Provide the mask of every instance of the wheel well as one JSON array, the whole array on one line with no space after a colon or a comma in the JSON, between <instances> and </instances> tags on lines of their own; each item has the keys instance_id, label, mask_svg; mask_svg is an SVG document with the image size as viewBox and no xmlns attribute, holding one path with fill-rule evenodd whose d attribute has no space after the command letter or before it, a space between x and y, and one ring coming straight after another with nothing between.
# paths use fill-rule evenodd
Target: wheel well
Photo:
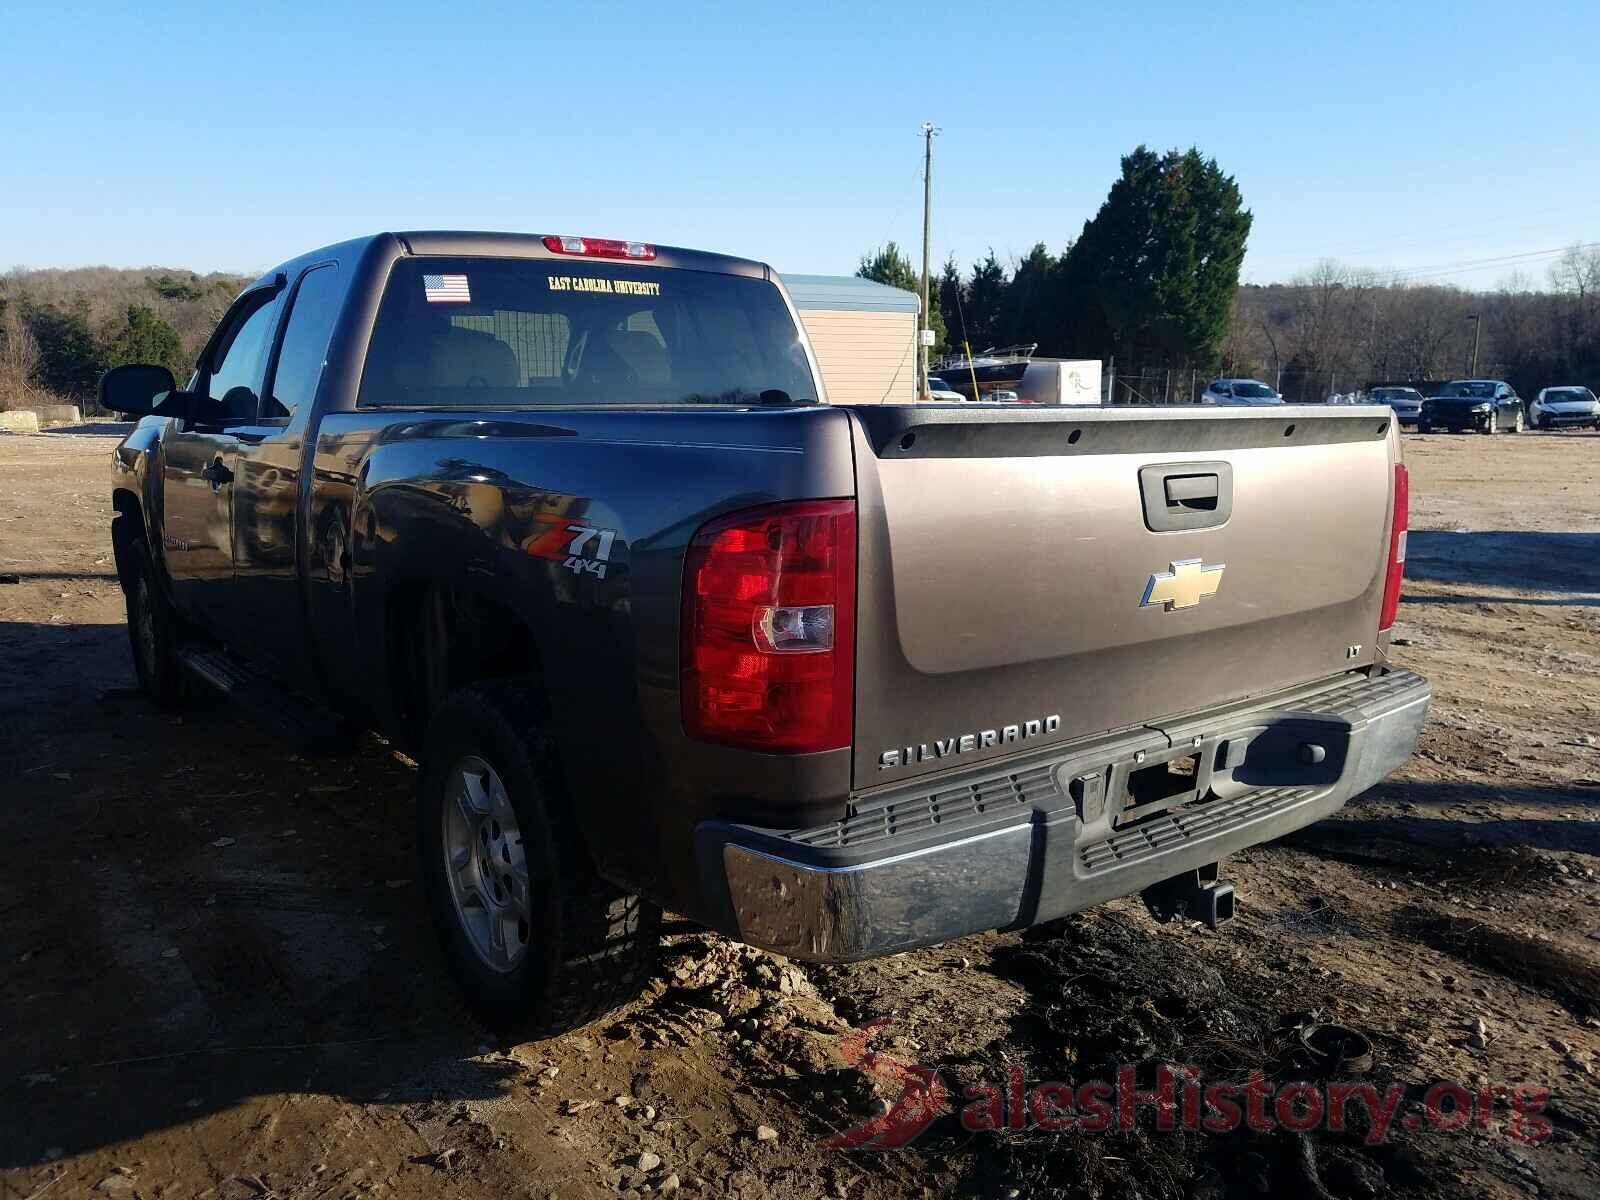
<instances>
[{"instance_id":1,"label":"wheel well","mask_svg":"<svg viewBox=\"0 0 1600 1200\"><path fill-rule=\"evenodd\" d=\"M145 539L146 534L142 510L135 494L125 489L115 489L112 498L114 511L117 515L112 522L112 540L115 564L119 580L126 582L129 562L129 549Z\"/></svg>"},{"instance_id":2,"label":"wheel well","mask_svg":"<svg viewBox=\"0 0 1600 1200\"><path fill-rule=\"evenodd\" d=\"M386 613L387 647L393 707L409 742L418 745L431 715L449 694L471 683L497 678L541 679L540 658L529 628L517 614L495 599L450 582L421 582L399 586L390 595Z\"/></svg>"}]
</instances>

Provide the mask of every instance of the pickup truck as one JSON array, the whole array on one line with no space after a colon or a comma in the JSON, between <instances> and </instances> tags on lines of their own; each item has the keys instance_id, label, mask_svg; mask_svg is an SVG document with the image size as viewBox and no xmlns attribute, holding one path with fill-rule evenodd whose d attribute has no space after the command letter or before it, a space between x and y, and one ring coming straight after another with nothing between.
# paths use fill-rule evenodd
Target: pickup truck
<instances>
[{"instance_id":1,"label":"pickup truck","mask_svg":"<svg viewBox=\"0 0 1600 1200\"><path fill-rule=\"evenodd\" d=\"M102 403L140 420L114 453L112 536L140 684L162 705L206 684L310 740L335 743L373 727L416 755L418 869L452 969L476 1010L494 1026L547 1034L593 1019L633 996L647 977L663 908L746 942L810 961L881 956L979 931L1022 928L1138 892L1158 916L1228 917L1234 896L1216 868L1223 856L1326 817L1410 756L1430 698L1427 683L1387 659L1404 562L1409 487L1387 407L831 406L787 294L768 266L636 241L422 231L377 235L314 251L266 272L236 299L181 388L164 368L130 364L103 377Z\"/></svg>"}]
</instances>

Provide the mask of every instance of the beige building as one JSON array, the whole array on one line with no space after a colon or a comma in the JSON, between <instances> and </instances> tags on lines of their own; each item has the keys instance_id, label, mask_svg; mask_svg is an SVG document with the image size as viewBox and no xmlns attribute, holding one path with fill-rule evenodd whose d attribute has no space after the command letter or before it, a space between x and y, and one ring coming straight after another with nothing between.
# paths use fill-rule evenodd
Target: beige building
<instances>
[{"instance_id":1,"label":"beige building","mask_svg":"<svg viewBox=\"0 0 1600 1200\"><path fill-rule=\"evenodd\" d=\"M797 310L815 355L830 404L915 403L918 397L917 356L918 296L903 290L856 277L786 275L781 278Z\"/></svg>"}]
</instances>

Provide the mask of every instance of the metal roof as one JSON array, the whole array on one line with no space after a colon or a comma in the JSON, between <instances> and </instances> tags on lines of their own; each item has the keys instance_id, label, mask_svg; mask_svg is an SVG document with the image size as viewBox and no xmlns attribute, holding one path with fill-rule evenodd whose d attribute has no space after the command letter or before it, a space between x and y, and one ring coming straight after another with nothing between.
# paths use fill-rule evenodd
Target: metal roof
<instances>
[{"instance_id":1,"label":"metal roof","mask_svg":"<svg viewBox=\"0 0 1600 1200\"><path fill-rule=\"evenodd\" d=\"M837 310L917 313L920 307L919 297L911 292L854 276L782 275L781 278L798 310Z\"/></svg>"}]
</instances>

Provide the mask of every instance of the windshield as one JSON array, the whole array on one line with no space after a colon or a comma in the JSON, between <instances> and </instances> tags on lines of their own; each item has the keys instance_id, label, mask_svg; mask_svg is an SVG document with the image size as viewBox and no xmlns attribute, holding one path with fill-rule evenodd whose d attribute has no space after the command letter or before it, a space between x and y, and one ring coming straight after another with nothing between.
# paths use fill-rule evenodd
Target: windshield
<instances>
[{"instance_id":1,"label":"windshield","mask_svg":"<svg viewBox=\"0 0 1600 1200\"><path fill-rule=\"evenodd\" d=\"M1371 394L1374 399L1389 402L1397 401L1406 402L1420 399L1420 394L1410 388L1376 388Z\"/></svg>"},{"instance_id":2,"label":"windshield","mask_svg":"<svg viewBox=\"0 0 1600 1200\"><path fill-rule=\"evenodd\" d=\"M1485 381L1456 381L1448 384L1437 394L1442 397L1494 398L1495 390L1495 383Z\"/></svg>"},{"instance_id":3,"label":"windshield","mask_svg":"<svg viewBox=\"0 0 1600 1200\"><path fill-rule=\"evenodd\" d=\"M1263 384L1250 381L1237 381L1232 384L1232 394L1237 397L1244 398L1274 398L1276 394L1273 389Z\"/></svg>"},{"instance_id":4,"label":"windshield","mask_svg":"<svg viewBox=\"0 0 1600 1200\"><path fill-rule=\"evenodd\" d=\"M430 257L401 260L391 272L373 332L358 401L364 405L431 406L646 404L811 404L818 394L794 323L776 285L759 278L586 260L566 261Z\"/></svg>"},{"instance_id":5,"label":"windshield","mask_svg":"<svg viewBox=\"0 0 1600 1200\"><path fill-rule=\"evenodd\" d=\"M1562 389L1554 389L1546 393L1546 402L1557 403L1584 402L1594 401L1595 397L1588 389L1576 388L1566 388Z\"/></svg>"}]
</instances>

